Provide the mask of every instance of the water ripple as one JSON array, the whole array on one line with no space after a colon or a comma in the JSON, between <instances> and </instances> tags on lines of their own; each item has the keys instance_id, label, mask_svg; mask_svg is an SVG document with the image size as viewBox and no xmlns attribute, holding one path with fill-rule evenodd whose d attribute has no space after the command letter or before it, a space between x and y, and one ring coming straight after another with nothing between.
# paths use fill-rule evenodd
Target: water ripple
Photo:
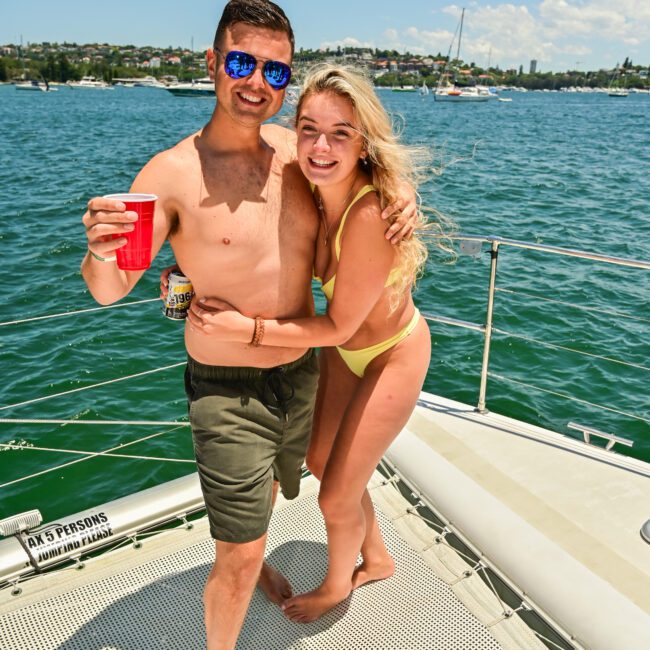
<instances>
[{"instance_id":1,"label":"water ripple","mask_svg":"<svg viewBox=\"0 0 650 650\"><path fill-rule=\"evenodd\" d=\"M403 117L404 137L411 143L430 147L443 176L431 172L421 191L425 203L454 218L464 232L496 235L617 256L650 260L649 198L646 189L650 159L649 100L633 95L624 102L609 102L607 97L540 94L513 95L513 102L475 106L438 104L405 94L381 93L388 110ZM0 195L0 228L5 286L11 293L2 320L96 307L78 273L85 248L80 219L90 196L127 189L141 166L155 153L201 127L209 118L213 103L176 98L156 89L118 89L110 93L19 93L10 87L0 87L0 183L9 190ZM637 270L504 248L499 257L498 286L518 292L496 294L495 326L508 332L646 366L650 357L649 312L650 274ZM1 406L111 380L183 360L182 327L161 317L158 303L0 328L0 350L4 375L0 395ZM579 399L650 417L648 372L603 360L560 351L512 336L495 335L491 358L492 372L548 390L573 393ZM192 467L106 458L87 461L11 487L0 497L0 517L38 505L48 521L70 511L70 493L82 509L190 472ZM4 416L53 418L174 420L187 416L180 368L1 412ZM575 420L634 439L631 455L650 460L650 427L645 423L492 377L488 384L488 408L568 434L567 421ZM489 258L485 253L477 259L461 257L451 266L433 256L415 297L422 310L478 323L485 322ZM480 334L431 323L433 354L425 389L471 404L477 400L483 343ZM142 437L151 430L81 426L2 425L0 440L22 439L52 447L100 450ZM0 475L6 481L71 460L68 455L0 451ZM193 452L187 428L132 447L135 453L189 458ZM157 272L172 260L167 246L128 300L157 297ZM621 318L576 307L621 311L646 321Z\"/></svg>"}]
</instances>

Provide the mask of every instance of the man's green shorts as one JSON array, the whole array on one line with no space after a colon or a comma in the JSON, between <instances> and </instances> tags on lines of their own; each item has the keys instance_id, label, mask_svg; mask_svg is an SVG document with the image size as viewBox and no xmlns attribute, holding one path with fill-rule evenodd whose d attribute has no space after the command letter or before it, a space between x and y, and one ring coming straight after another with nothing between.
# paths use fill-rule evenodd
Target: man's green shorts
<instances>
[{"instance_id":1,"label":"man's green shorts","mask_svg":"<svg viewBox=\"0 0 650 650\"><path fill-rule=\"evenodd\" d=\"M267 531L272 511L272 487L274 479L279 481L284 496L290 500L299 494L301 471L310 437L318 379L318 357L312 349L303 356L290 364L267 369L204 365L188 357L185 379L197 466L213 538L224 542L243 543L257 539Z\"/></svg>"}]
</instances>

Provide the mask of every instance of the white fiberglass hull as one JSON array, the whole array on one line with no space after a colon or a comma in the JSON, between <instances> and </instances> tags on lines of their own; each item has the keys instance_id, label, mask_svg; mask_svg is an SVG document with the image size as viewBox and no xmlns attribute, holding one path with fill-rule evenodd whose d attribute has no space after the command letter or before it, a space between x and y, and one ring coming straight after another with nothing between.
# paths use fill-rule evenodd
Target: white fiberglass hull
<instances>
[{"instance_id":1,"label":"white fiberglass hull","mask_svg":"<svg viewBox=\"0 0 650 650\"><path fill-rule=\"evenodd\" d=\"M38 85L26 84L16 84L15 86L16 90L25 91L30 91L45 92L46 88Z\"/></svg>"},{"instance_id":2,"label":"white fiberglass hull","mask_svg":"<svg viewBox=\"0 0 650 650\"><path fill-rule=\"evenodd\" d=\"M178 84L180 85L167 87L164 89L176 96L183 97L214 97L215 95L213 86L198 84Z\"/></svg>"},{"instance_id":3,"label":"white fiberglass hull","mask_svg":"<svg viewBox=\"0 0 650 650\"><path fill-rule=\"evenodd\" d=\"M639 532L650 515L650 464L607 451L547 430L495 414L479 414L471 407L423 393L420 405L399 437L386 454L387 460L426 501L431 499L439 513L461 531L463 536L534 602L536 606L584 647L621 650L646 647L650 636L650 548Z\"/></svg>"},{"instance_id":4,"label":"white fiberglass hull","mask_svg":"<svg viewBox=\"0 0 650 650\"><path fill-rule=\"evenodd\" d=\"M485 95L462 93L457 94L453 93L435 91L434 96L436 102L452 102L456 103L475 102L486 102L489 100L489 96Z\"/></svg>"}]
</instances>

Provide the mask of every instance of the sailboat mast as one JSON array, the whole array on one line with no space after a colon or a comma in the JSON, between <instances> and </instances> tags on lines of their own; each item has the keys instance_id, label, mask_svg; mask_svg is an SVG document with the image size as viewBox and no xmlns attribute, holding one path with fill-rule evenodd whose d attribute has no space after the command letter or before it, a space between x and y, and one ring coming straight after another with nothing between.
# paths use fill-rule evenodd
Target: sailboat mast
<instances>
[{"instance_id":1,"label":"sailboat mast","mask_svg":"<svg viewBox=\"0 0 650 650\"><path fill-rule=\"evenodd\" d=\"M463 25L465 8L463 8L462 11L460 24L459 37L457 50L456 61L460 61L459 55L460 53L462 34Z\"/></svg>"},{"instance_id":2,"label":"sailboat mast","mask_svg":"<svg viewBox=\"0 0 650 650\"><path fill-rule=\"evenodd\" d=\"M19 56L21 64L22 70L22 79L24 80L26 79L25 64L23 56L23 36L21 33L20 38L20 43Z\"/></svg>"}]
</instances>

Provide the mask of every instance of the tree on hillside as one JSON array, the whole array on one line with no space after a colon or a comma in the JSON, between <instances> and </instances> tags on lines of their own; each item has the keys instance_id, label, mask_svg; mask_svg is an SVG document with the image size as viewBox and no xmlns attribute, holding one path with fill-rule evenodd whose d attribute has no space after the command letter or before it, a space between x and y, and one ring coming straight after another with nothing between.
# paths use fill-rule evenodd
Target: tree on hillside
<instances>
[{"instance_id":1,"label":"tree on hillside","mask_svg":"<svg viewBox=\"0 0 650 650\"><path fill-rule=\"evenodd\" d=\"M41 67L41 74L47 81L58 80L60 75L59 72L54 55L49 53L45 62Z\"/></svg>"},{"instance_id":2,"label":"tree on hillside","mask_svg":"<svg viewBox=\"0 0 650 650\"><path fill-rule=\"evenodd\" d=\"M63 83L76 78L80 78L76 75L72 66L66 56L62 51L58 56L57 62L58 72L58 81Z\"/></svg>"}]
</instances>

